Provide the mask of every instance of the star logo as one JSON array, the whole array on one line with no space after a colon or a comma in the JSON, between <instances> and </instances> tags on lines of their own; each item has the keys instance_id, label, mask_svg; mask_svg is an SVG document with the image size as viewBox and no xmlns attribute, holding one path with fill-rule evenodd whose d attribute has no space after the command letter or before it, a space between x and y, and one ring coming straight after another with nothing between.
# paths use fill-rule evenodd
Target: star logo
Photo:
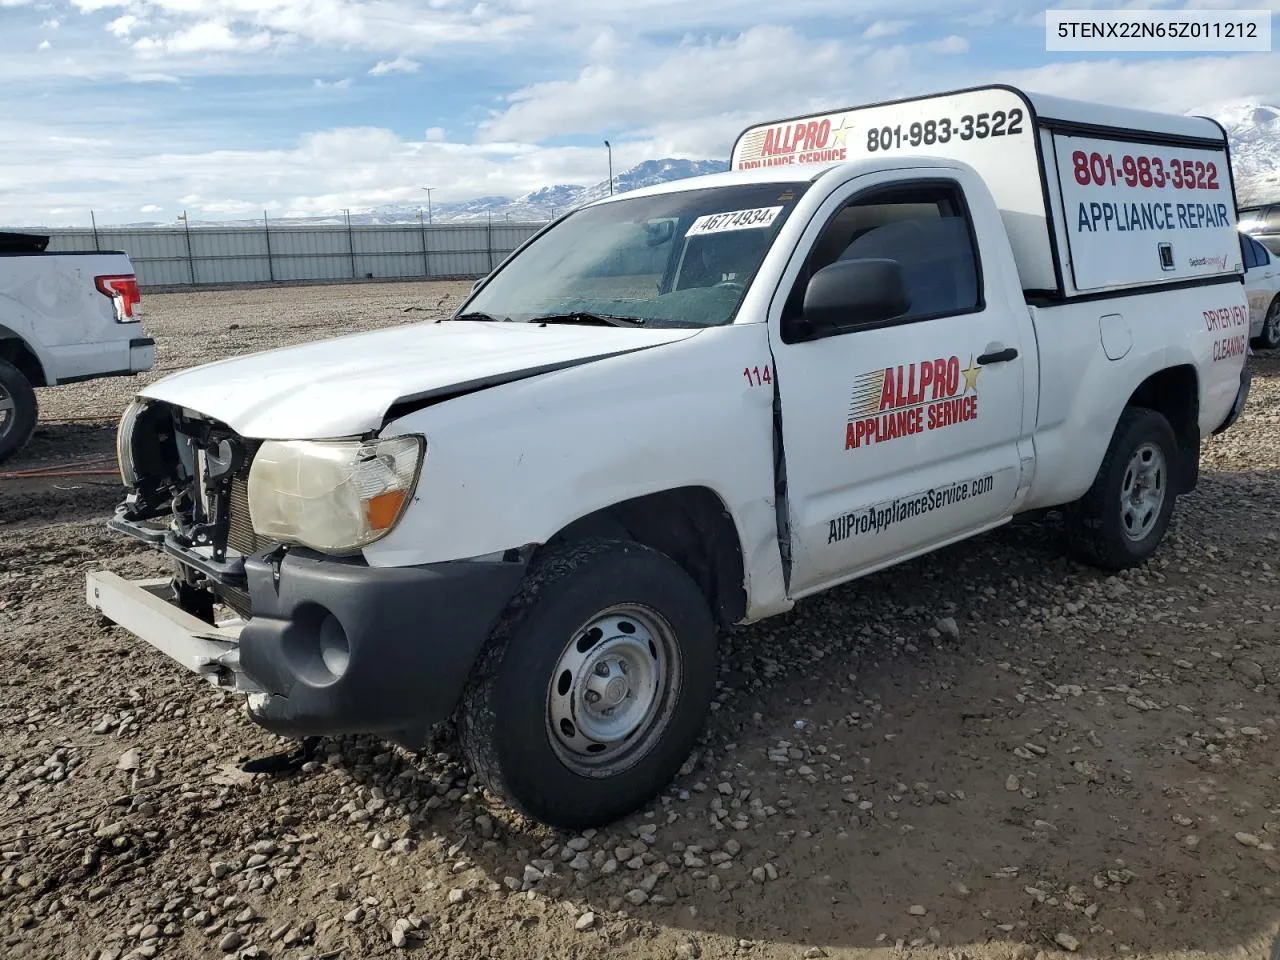
<instances>
[{"instance_id":1,"label":"star logo","mask_svg":"<svg viewBox=\"0 0 1280 960\"><path fill-rule=\"evenodd\" d=\"M845 146L847 135L853 130L852 126L846 126L846 118L842 116L841 125L833 130L833 136L832 147L836 147Z\"/></svg>"},{"instance_id":2,"label":"star logo","mask_svg":"<svg viewBox=\"0 0 1280 960\"><path fill-rule=\"evenodd\" d=\"M966 393L971 389L976 393L976 382L981 369L974 362L973 355L971 355L969 366L961 371L965 381L965 387L961 394Z\"/></svg>"}]
</instances>

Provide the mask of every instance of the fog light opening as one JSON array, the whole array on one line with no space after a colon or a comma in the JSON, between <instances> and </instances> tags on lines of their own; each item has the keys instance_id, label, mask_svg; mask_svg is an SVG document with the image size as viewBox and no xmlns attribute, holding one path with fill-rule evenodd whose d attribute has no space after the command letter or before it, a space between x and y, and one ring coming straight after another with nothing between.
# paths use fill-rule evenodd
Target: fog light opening
<instances>
[{"instance_id":1,"label":"fog light opening","mask_svg":"<svg viewBox=\"0 0 1280 960\"><path fill-rule=\"evenodd\" d=\"M334 679L340 678L346 671L350 662L350 649L347 636L340 622L331 614L325 617L320 625L318 643L320 658L324 667Z\"/></svg>"},{"instance_id":2,"label":"fog light opening","mask_svg":"<svg viewBox=\"0 0 1280 960\"><path fill-rule=\"evenodd\" d=\"M296 678L313 687L323 687L341 680L350 667L350 642L341 621L320 605L312 603L302 605L294 612L293 623L285 630L282 640L286 663Z\"/></svg>"}]
</instances>

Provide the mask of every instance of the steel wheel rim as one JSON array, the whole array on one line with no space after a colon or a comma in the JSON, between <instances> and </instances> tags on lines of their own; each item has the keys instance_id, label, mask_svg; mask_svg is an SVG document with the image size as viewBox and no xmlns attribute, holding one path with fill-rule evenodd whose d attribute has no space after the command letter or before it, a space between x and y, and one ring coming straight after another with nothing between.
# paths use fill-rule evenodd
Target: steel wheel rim
<instances>
[{"instance_id":1,"label":"steel wheel rim","mask_svg":"<svg viewBox=\"0 0 1280 960\"><path fill-rule=\"evenodd\" d=\"M0 384L0 437L6 435L16 419L16 403L4 386Z\"/></svg>"},{"instance_id":2,"label":"steel wheel rim","mask_svg":"<svg viewBox=\"0 0 1280 960\"><path fill-rule=\"evenodd\" d=\"M1280 338L1280 302L1273 304L1264 320L1262 335L1263 341L1269 345L1275 345Z\"/></svg>"},{"instance_id":3,"label":"steel wheel rim","mask_svg":"<svg viewBox=\"0 0 1280 960\"><path fill-rule=\"evenodd\" d=\"M1138 446L1129 459L1122 482L1120 497L1121 521L1126 536L1132 541L1140 541L1147 537L1158 521L1167 492L1168 473L1164 454L1158 445L1152 442L1147 442Z\"/></svg>"},{"instance_id":4,"label":"steel wheel rim","mask_svg":"<svg viewBox=\"0 0 1280 960\"><path fill-rule=\"evenodd\" d=\"M669 723L681 686L682 662L674 631L662 615L641 604L618 604L601 611L575 632L561 653L550 679L548 692L547 731L552 747L563 764L580 775L595 777L613 776L638 762L660 738Z\"/></svg>"}]
</instances>

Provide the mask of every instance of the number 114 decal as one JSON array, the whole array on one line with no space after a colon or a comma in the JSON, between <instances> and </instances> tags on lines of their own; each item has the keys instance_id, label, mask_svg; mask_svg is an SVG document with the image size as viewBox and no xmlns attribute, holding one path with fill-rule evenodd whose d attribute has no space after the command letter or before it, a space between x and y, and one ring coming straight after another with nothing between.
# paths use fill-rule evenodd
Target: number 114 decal
<instances>
[{"instance_id":1,"label":"number 114 decal","mask_svg":"<svg viewBox=\"0 0 1280 960\"><path fill-rule=\"evenodd\" d=\"M764 367L752 367L744 368L743 373L748 383L751 387L773 383L769 366L765 365Z\"/></svg>"}]
</instances>

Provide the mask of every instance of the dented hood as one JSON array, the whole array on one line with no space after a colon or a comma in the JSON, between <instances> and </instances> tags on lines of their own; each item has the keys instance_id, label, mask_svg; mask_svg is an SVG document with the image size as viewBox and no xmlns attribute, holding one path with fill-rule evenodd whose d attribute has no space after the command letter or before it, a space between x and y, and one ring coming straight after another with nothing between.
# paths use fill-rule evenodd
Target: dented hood
<instances>
[{"instance_id":1,"label":"dented hood","mask_svg":"<svg viewBox=\"0 0 1280 960\"><path fill-rule=\"evenodd\" d=\"M686 339L698 333L697 329L639 329L563 324L545 325L511 322L447 321L344 336L210 363L172 374L140 390L140 395L187 408L227 424L243 436L264 439L313 439L357 435L379 428L392 405L502 383L590 361Z\"/></svg>"}]
</instances>

